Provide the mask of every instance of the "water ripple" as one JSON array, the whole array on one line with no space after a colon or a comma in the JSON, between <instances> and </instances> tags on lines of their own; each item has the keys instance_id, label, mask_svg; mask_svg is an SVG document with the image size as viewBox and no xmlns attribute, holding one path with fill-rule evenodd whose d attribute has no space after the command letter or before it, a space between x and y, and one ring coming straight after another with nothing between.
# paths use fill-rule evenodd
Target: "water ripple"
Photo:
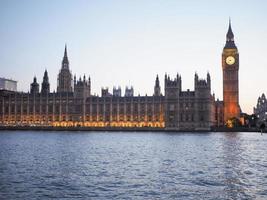
<instances>
[{"instance_id":1,"label":"water ripple","mask_svg":"<svg viewBox=\"0 0 267 200\"><path fill-rule=\"evenodd\" d=\"M153 199L267 199L267 177L266 173L267 163L267 136L254 133L243 133L181 134L156 133L92 132L87 133L75 132L10 132L0 132L0 199L51 199L55 198L62 199Z\"/></svg>"}]
</instances>

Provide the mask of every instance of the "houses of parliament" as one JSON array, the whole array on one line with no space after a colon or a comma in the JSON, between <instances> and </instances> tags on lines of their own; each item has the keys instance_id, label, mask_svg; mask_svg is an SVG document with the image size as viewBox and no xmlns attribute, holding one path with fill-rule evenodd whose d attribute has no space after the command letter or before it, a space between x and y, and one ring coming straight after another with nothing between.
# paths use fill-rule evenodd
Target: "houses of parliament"
<instances>
[{"instance_id":1,"label":"houses of parliament","mask_svg":"<svg viewBox=\"0 0 267 200\"><path fill-rule=\"evenodd\" d=\"M156 76L154 88L154 92L152 96L134 96L134 92L132 87L126 87L124 95L122 95L121 88L114 88L112 93L103 88L101 92L101 96L91 95L91 88L92 84L90 78L85 76L77 78L71 74L66 45L57 82L57 91L51 93L48 72L45 70L41 85L37 82L37 78L34 77L28 93L3 90L0 91L0 125L5 126L36 126L69 127L103 127L140 128L145 127L158 128L164 130L209 130L215 126L223 126L230 118L239 118L240 113L238 88L239 53L234 41L234 36L230 22L226 38L226 43L223 49L222 58L223 86L223 101L215 100L214 94L211 94L211 80L209 72L204 79L199 78L198 74L194 74L194 91L186 90L182 91L182 77L178 74L174 77L165 74L164 87L164 91L162 91L158 76Z\"/></svg>"}]
</instances>

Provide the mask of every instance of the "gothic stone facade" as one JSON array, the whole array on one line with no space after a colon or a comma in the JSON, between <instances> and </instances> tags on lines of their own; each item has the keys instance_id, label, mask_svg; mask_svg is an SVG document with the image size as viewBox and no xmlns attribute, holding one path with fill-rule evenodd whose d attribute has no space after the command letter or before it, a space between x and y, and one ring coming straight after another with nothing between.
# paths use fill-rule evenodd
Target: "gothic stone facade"
<instances>
[{"instance_id":1,"label":"gothic stone facade","mask_svg":"<svg viewBox=\"0 0 267 200\"><path fill-rule=\"evenodd\" d=\"M165 128L170 130L174 129L175 130L180 129L184 130L189 129L200 130L204 130L211 127L215 125L215 105L214 96L211 95L210 90L210 76L211 75L207 74L207 80L200 79L196 73L195 76L195 83L194 81L195 91L182 91L182 85L181 76L177 75L177 77L172 80L169 76L165 76L165 96L164 100L165 116Z\"/></svg>"},{"instance_id":2,"label":"gothic stone facade","mask_svg":"<svg viewBox=\"0 0 267 200\"><path fill-rule=\"evenodd\" d=\"M74 92L62 93L24 93L5 91L1 91L0 114L0 121L2 125L23 125L46 126L76 126L99 127L155 127L178 130L182 130L186 129L193 130L199 129L208 130L213 124L214 97L210 95L210 89L207 82L203 80L199 80L196 84L197 87L195 91L181 91L178 87L173 87L172 83L177 82L176 78L172 81L168 78L165 78L165 91L167 96L158 95L148 96L121 96L107 95L99 97L90 95L89 90L85 91L87 81L77 81L74 88Z\"/></svg>"},{"instance_id":3,"label":"gothic stone facade","mask_svg":"<svg viewBox=\"0 0 267 200\"><path fill-rule=\"evenodd\" d=\"M215 105L214 97L210 92L210 75L207 73L207 79L199 79L197 74L195 74L195 91L182 91L182 85L181 76L177 75L173 80L165 74L165 96L162 95L158 76L156 78L154 89L154 94L151 96L134 96L133 88L126 88L125 92L125 96L121 96L121 88L113 88L113 94L109 93L108 89L102 89L102 97L91 95L91 79L84 77L77 80L75 76L72 82L72 75L69 69L69 62L67 56L67 50L65 47L65 51L60 72L58 78L57 92L50 92L50 87L47 70L45 71L41 88L39 92L39 85L35 76L29 93L7 91L5 90L0 91L0 121L1 125L18 126L59 126L70 127L74 126L93 127L151 127L169 130L209 130L215 123Z\"/></svg>"}]
</instances>

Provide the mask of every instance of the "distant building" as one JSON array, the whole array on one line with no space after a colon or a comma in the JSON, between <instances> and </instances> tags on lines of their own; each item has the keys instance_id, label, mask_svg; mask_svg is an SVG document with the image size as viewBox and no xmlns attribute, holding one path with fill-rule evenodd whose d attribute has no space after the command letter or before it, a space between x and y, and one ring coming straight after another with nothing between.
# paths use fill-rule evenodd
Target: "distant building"
<instances>
[{"instance_id":1,"label":"distant building","mask_svg":"<svg viewBox=\"0 0 267 200\"><path fill-rule=\"evenodd\" d=\"M16 91L17 91L17 81L16 81L9 79L4 78L0 78L0 90Z\"/></svg>"},{"instance_id":2,"label":"distant building","mask_svg":"<svg viewBox=\"0 0 267 200\"><path fill-rule=\"evenodd\" d=\"M263 94L258 98L257 104L254 108L253 107L254 113L257 117L259 122L265 122L267 119L267 102L265 94Z\"/></svg>"}]
</instances>

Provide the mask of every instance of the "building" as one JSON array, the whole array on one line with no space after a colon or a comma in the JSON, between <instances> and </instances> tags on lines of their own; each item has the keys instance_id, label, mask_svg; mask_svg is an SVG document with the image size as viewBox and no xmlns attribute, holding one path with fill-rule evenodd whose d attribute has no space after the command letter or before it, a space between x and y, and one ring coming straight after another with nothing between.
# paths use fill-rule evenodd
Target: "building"
<instances>
[{"instance_id":1,"label":"building","mask_svg":"<svg viewBox=\"0 0 267 200\"><path fill-rule=\"evenodd\" d=\"M207 80L199 79L195 74L195 91L181 91L181 79L171 79L166 74L165 81L165 86L166 98L158 91L152 96L132 96L133 88L127 89L124 97L120 96L116 93L111 95L107 89L102 89L102 97L90 95L91 84L90 79L85 77L74 82L74 92L70 93L46 93L38 92L38 84L35 78L31 86L31 93L1 92L1 115L0 120L3 125L23 125L46 126L74 126L97 127L150 127L165 128L169 130L209 130L214 122L214 98L210 93L210 85L209 74Z\"/></svg>"},{"instance_id":2,"label":"building","mask_svg":"<svg viewBox=\"0 0 267 200\"><path fill-rule=\"evenodd\" d=\"M16 91L17 91L17 81L16 81L9 79L4 78L0 78L0 90Z\"/></svg>"},{"instance_id":3,"label":"building","mask_svg":"<svg viewBox=\"0 0 267 200\"><path fill-rule=\"evenodd\" d=\"M200 79L195 73L195 90L191 91L187 90L183 92L182 87L181 75L178 75L173 79L166 75L164 85L165 96L162 95L158 74L155 81L154 92L153 96L134 96L134 91L133 87L126 87L123 97L121 93L121 87L113 88L113 94L109 93L108 88L102 88L100 97L91 94L91 78L84 76L77 79L75 75L72 83L72 76L69 69L69 65L66 46L60 72L58 76L58 88L57 92L50 93L50 85L47 71L45 70L41 87L41 92L35 76L30 86L30 93L26 93L6 91L1 91L0 114L0 123L3 125L23 125L46 126L73 126L96 127L145 127L164 128L167 130L209 130L214 124L215 109L214 98L210 93L211 82L209 73L206 79ZM74 89L72 91L72 84Z\"/></svg>"},{"instance_id":4,"label":"building","mask_svg":"<svg viewBox=\"0 0 267 200\"><path fill-rule=\"evenodd\" d=\"M165 128L169 130L186 130L190 129L197 130L206 130L214 126L215 122L215 111L214 96L211 95L210 91L211 85L209 72L207 75L207 79L199 79L198 74L195 74L194 91L186 90L188 91L182 91L182 82L181 77L179 74L173 79L166 75L165 76L165 96L164 100L165 122Z\"/></svg>"},{"instance_id":5,"label":"building","mask_svg":"<svg viewBox=\"0 0 267 200\"><path fill-rule=\"evenodd\" d=\"M91 127L101 127L105 128L120 127L136 128L149 127L158 128L162 130L209 130L214 126L223 126L228 119L235 118L239 118L240 112L238 93L238 82L239 56L237 48L234 42L234 37L230 22L222 55L223 83L223 95L224 101L215 100L215 96L211 94L211 78L209 72L205 79L201 79L196 72L194 79L194 91L183 90L182 85L182 78L178 73L175 77L165 74L164 85L164 94L162 93L158 75L156 76L153 95L149 96L134 96L134 87L126 87L125 92L123 97L121 87L113 87L113 93L110 93L108 88L101 88L101 96L91 94L91 80L89 76L85 76L73 79L69 66L69 61L67 53L67 46L65 49L61 67L58 77L57 92L50 92L50 85L47 71L44 72L43 80L41 86L41 92L35 76L30 87L30 93L26 93L7 91L0 91L0 124L5 125L23 125L46 126L59 126L70 127L74 126Z\"/></svg>"},{"instance_id":6,"label":"building","mask_svg":"<svg viewBox=\"0 0 267 200\"><path fill-rule=\"evenodd\" d=\"M229 21L229 26L228 31L226 37L226 43L223 50L222 57L223 82L223 92L224 114L224 120L225 124L228 120L235 119L233 118L239 119L241 110L240 111L239 100L239 77L238 73L239 69L239 53L234 41L234 35L232 31L231 25L231 21Z\"/></svg>"},{"instance_id":7,"label":"building","mask_svg":"<svg viewBox=\"0 0 267 200\"><path fill-rule=\"evenodd\" d=\"M253 108L253 112L256 116L257 117L259 122L266 122L267 118L267 102L265 94L262 94L258 99L256 107Z\"/></svg>"}]
</instances>

